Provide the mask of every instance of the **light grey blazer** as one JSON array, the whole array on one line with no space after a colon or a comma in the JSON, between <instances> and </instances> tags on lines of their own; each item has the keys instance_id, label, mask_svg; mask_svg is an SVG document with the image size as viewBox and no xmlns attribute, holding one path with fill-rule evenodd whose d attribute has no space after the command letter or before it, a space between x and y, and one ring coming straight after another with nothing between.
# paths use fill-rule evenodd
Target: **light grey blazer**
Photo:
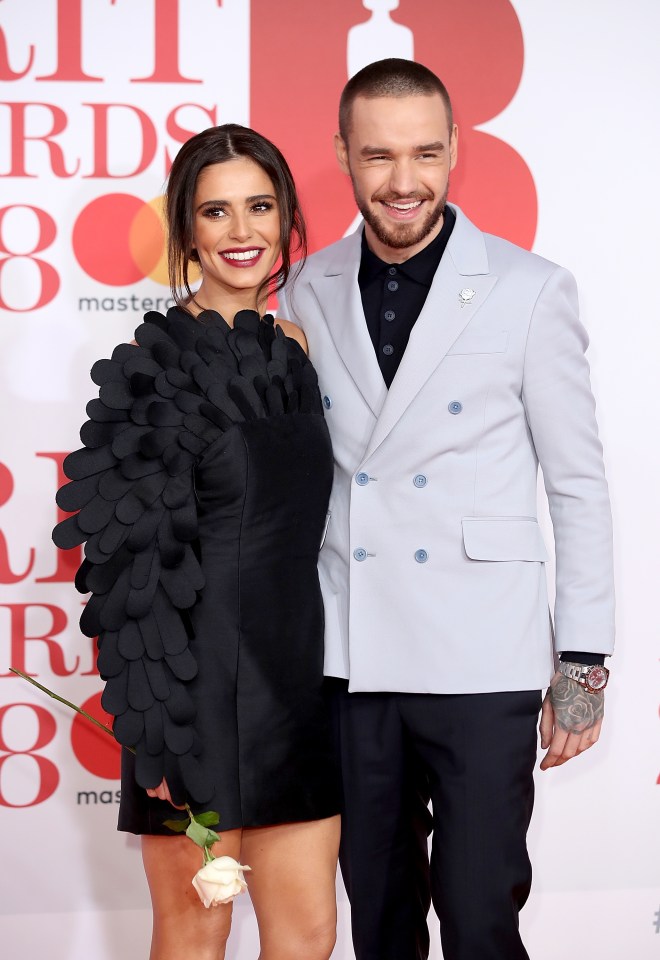
<instances>
[{"instance_id":1,"label":"light grey blazer","mask_svg":"<svg viewBox=\"0 0 660 960\"><path fill-rule=\"evenodd\" d=\"M326 536L319 557L326 620L325 674L350 678L350 690L449 693L534 689L546 686L553 672L553 641L544 562L549 558L537 520L537 472L541 464L553 524L556 558L555 649L610 653L613 646L613 590L611 516L585 352L588 339L578 319L576 283L567 271L500 238L481 233L456 206L457 221L393 383L386 389L366 326L357 280L362 229L310 257L299 277L282 293L279 314L302 325L318 375L335 455L335 477Z\"/></svg>"}]
</instances>

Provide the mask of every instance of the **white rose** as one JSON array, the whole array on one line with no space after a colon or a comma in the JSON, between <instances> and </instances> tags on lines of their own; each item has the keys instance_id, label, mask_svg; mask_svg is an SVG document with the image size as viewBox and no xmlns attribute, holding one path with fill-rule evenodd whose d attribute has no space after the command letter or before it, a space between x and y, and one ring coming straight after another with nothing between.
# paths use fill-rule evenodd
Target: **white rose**
<instances>
[{"instance_id":1,"label":"white rose","mask_svg":"<svg viewBox=\"0 0 660 960\"><path fill-rule=\"evenodd\" d=\"M221 856L204 865L193 878L192 883L205 907L228 903L247 888L243 873L250 870L250 866L243 866L231 857Z\"/></svg>"}]
</instances>

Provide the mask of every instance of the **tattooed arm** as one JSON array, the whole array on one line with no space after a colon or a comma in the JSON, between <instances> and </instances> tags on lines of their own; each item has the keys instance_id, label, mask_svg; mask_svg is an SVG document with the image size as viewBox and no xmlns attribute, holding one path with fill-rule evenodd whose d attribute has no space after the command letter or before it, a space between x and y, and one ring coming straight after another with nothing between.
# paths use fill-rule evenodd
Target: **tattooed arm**
<instances>
[{"instance_id":1,"label":"tattooed arm","mask_svg":"<svg viewBox=\"0 0 660 960\"><path fill-rule=\"evenodd\" d=\"M543 702L540 726L541 746L548 751L539 766L543 770L560 765L592 746L599 738L604 712L604 692L588 693L579 683L556 672L552 680Z\"/></svg>"}]
</instances>

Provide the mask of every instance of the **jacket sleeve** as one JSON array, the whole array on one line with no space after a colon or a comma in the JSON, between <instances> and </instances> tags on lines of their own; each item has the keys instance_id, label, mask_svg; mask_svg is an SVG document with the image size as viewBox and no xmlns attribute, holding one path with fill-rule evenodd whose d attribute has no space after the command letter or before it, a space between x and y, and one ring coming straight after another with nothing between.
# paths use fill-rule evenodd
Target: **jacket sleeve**
<instances>
[{"instance_id":1,"label":"jacket sleeve","mask_svg":"<svg viewBox=\"0 0 660 960\"><path fill-rule=\"evenodd\" d=\"M607 654L612 652L614 640L614 603L612 525L608 492L585 351L588 345L588 337L578 318L577 292L573 276L558 266L546 281L537 300L531 320L525 354L522 395L529 427L543 473L555 538L556 570L555 633L557 651L572 650Z\"/></svg>"}]
</instances>

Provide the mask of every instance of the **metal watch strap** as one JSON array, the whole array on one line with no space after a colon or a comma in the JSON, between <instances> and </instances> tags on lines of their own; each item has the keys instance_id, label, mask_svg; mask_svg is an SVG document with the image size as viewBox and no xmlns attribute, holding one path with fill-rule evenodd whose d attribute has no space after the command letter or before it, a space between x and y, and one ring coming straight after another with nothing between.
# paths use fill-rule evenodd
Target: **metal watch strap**
<instances>
[{"instance_id":1,"label":"metal watch strap","mask_svg":"<svg viewBox=\"0 0 660 960\"><path fill-rule=\"evenodd\" d=\"M559 671L566 677L578 682L585 679L586 674L589 669L587 665L561 661L559 667Z\"/></svg>"}]
</instances>

